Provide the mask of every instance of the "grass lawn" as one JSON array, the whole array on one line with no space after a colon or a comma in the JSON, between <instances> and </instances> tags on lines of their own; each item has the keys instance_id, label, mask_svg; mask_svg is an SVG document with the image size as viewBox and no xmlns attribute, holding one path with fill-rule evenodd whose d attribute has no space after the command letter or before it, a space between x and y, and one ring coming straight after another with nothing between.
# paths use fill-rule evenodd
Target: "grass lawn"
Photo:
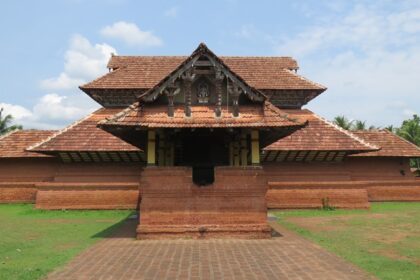
<instances>
[{"instance_id":1,"label":"grass lawn","mask_svg":"<svg viewBox=\"0 0 420 280\"><path fill-rule=\"evenodd\" d=\"M322 210L306 210L272 211L278 218L279 223L315 242L376 276L381 279L411 279L420 280L420 203L373 203L370 210L336 210L332 211Z\"/></svg>"},{"instance_id":2,"label":"grass lawn","mask_svg":"<svg viewBox=\"0 0 420 280\"><path fill-rule=\"evenodd\" d=\"M113 227L129 215L132 211L53 211L35 210L32 205L8 205L0 204L0 279L38 279L59 266L64 264L85 248L109 234Z\"/></svg>"}]
</instances>

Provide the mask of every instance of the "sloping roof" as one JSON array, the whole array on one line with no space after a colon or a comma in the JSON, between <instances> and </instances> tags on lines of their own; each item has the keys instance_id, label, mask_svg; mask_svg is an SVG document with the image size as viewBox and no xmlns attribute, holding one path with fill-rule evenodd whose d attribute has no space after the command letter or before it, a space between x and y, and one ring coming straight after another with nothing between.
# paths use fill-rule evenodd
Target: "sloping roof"
<instances>
[{"instance_id":1,"label":"sloping roof","mask_svg":"<svg viewBox=\"0 0 420 280\"><path fill-rule=\"evenodd\" d=\"M192 117L185 117L185 107L179 105L174 107L174 117L169 117L167 113L168 107L165 105L155 105L141 106L138 102L110 118L99 123L99 125L106 126L134 126L156 128L162 127L185 128L196 127L194 128L203 127L219 128L226 127L292 127L303 126L305 123L294 117L291 117L267 101L263 104L243 105L240 106L240 112L238 117L233 117L232 112L228 112L226 107L222 107L222 113L220 118L215 116L215 106L191 106Z\"/></svg>"},{"instance_id":2,"label":"sloping roof","mask_svg":"<svg viewBox=\"0 0 420 280\"><path fill-rule=\"evenodd\" d=\"M31 147L27 150L45 152L72 151L141 151L140 149L101 129L96 126L99 121L115 114L122 110L117 108L109 109L102 108L89 115L85 118L76 122L55 134Z\"/></svg>"},{"instance_id":3,"label":"sloping roof","mask_svg":"<svg viewBox=\"0 0 420 280\"><path fill-rule=\"evenodd\" d=\"M351 132L368 142L381 147L382 148L378 151L363 153L352 156L369 157L420 157L420 148L402 138L387 130L373 130L369 131L357 131Z\"/></svg>"},{"instance_id":4,"label":"sloping roof","mask_svg":"<svg viewBox=\"0 0 420 280\"><path fill-rule=\"evenodd\" d=\"M91 82L80 87L82 90L97 89L150 89L179 66L184 61L189 57L186 56L112 56L107 66L115 70ZM252 87L259 89L312 90L324 91L326 88L319 84L310 81L292 71L298 68L296 61L289 57L225 57L221 56L220 59L234 72L242 78L248 84Z\"/></svg>"},{"instance_id":5,"label":"sloping roof","mask_svg":"<svg viewBox=\"0 0 420 280\"><path fill-rule=\"evenodd\" d=\"M218 57L203 43L200 43L193 53L182 62L170 73L139 97L143 101L154 101L158 95L162 94L162 90L166 88L169 85L174 83L179 77L187 72L187 71L192 69L195 63L199 63L199 59L203 57L204 59L213 64L227 77L235 84L241 88L245 94L252 99L258 101L262 101L266 99L265 95L255 88L249 85L243 78L233 71Z\"/></svg>"},{"instance_id":6,"label":"sloping roof","mask_svg":"<svg viewBox=\"0 0 420 280\"><path fill-rule=\"evenodd\" d=\"M302 119L307 120L308 124L304 127L268 146L263 149L265 150L290 151L347 151L351 152L370 151L379 149L379 147L375 146L326 120L306 109L302 110L291 110L283 110L288 113L290 117L296 117Z\"/></svg>"},{"instance_id":7,"label":"sloping roof","mask_svg":"<svg viewBox=\"0 0 420 280\"><path fill-rule=\"evenodd\" d=\"M52 130L15 130L1 137L0 138L0 158L4 158L39 157L48 157L50 156L39 153L26 151L26 148L48 138L56 132Z\"/></svg>"}]
</instances>

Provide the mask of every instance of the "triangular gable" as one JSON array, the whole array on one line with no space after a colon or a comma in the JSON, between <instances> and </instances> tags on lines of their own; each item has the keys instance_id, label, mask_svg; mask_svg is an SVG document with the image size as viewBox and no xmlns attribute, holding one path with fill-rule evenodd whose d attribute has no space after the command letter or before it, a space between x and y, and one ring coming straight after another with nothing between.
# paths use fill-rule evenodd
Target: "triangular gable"
<instances>
[{"instance_id":1,"label":"triangular gable","mask_svg":"<svg viewBox=\"0 0 420 280\"><path fill-rule=\"evenodd\" d=\"M193 67L205 65L214 67L216 74L219 78L224 76L230 81L238 95L239 91L245 94L250 100L262 102L266 99L263 93L247 84L245 80L235 73L220 59L203 43L200 43L197 49L174 70L152 88L140 96L140 100L147 102L151 102L155 100L169 88L175 88L179 79L193 79L195 74L191 70ZM208 60L208 64L202 60L203 58Z\"/></svg>"}]
</instances>

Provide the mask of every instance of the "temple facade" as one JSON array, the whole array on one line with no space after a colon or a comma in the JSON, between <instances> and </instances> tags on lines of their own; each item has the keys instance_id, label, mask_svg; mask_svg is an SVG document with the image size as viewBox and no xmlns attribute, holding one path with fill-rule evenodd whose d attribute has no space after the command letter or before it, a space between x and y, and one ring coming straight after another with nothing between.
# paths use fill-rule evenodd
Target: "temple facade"
<instances>
[{"instance_id":1,"label":"temple facade","mask_svg":"<svg viewBox=\"0 0 420 280\"><path fill-rule=\"evenodd\" d=\"M268 238L271 230L266 222L268 208L312 208L326 206L345 208L368 208L371 201L420 201L420 178L410 171L409 158L420 157L420 148L385 130L349 132L340 128L311 111L302 107L327 89L299 75L297 62L289 57L219 57L201 43L190 56L112 56L108 64L109 73L79 88L102 106L99 110L59 131L23 130L12 132L0 138L0 203L29 202L41 209L140 209L137 238L213 237Z\"/></svg>"}]
</instances>

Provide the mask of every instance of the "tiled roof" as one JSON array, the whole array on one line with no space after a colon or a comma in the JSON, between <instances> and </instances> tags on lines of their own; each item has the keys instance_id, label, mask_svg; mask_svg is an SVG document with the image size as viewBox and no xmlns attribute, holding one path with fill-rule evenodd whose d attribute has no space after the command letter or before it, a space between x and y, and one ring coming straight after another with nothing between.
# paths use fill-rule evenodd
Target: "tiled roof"
<instances>
[{"instance_id":1,"label":"tiled roof","mask_svg":"<svg viewBox=\"0 0 420 280\"><path fill-rule=\"evenodd\" d=\"M289 57L271 56L273 57L265 56L219 56L219 58L223 60L231 66L245 64L251 66L257 66L263 63L268 63L272 64L271 68L272 67L279 69L285 69L296 70L299 68L297 63L295 59ZM186 56L117 56L113 55L107 65L108 68L114 69L129 65L141 65L146 61L150 59L160 59L164 60L169 64L176 66L188 57Z\"/></svg>"},{"instance_id":2,"label":"tiled roof","mask_svg":"<svg viewBox=\"0 0 420 280\"><path fill-rule=\"evenodd\" d=\"M177 128L188 127L210 127L214 128L231 127L290 127L303 126L305 123L294 117L290 117L284 112L267 101L263 104L245 105L240 106L238 117L233 117L232 112L228 112L226 107L222 107L222 114L218 119L215 115L215 106L191 106L192 116L186 118L184 106L174 106L174 117L169 117L167 111L169 107L160 105L152 106L140 106L138 102L133 105L105 121L100 122L100 125L109 126L138 126L154 128L165 127L172 127Z\"/></svg>"},{"instance_id":3,"label":"tiled roof","mask_svg":"<svg viewBox=\"0 0 420 280\"><path fill-rule=\"evenodd\" d=\"M292 151L347 151L351 152L370 151L379 149L379 148L343 129L326 120L306 109L302 110L284 110L291 117L296 117L302 119L307 120L308 124L304 127L268 146L263 149L265 150Z\"/></svg>"},{"instance_id":4,"label":"tiled roof","mask_svg":"<svg viewBox=\"0 0 420 280\"><path fill-rule=\"evenodd\" d=\"M353 133L364 140L381 147L380 151L369 152L356 155L352 155L354 156L369 157L373 156L382 157L420 157L420 148L402 138L387 130L372 130L370 131L354 131Z\"/></svg>"},{"instance_id":5,"label":"tiled roof","mask_svg":"<svg viewBox=\"0 0 420 280\"><path fill-rule=\"evenodd\" d=\"M73 124L53 135L48 139L37 144L29 148L32 151L48 152L63 151L140 151L140 149L101 129L96 126L98 122L122 110L121 109L115 108L111 109L107 108L102 108L91 114L85 118Z\"/></svg>"},{"instance_id":6,"label":"tiled roof","mask_svg":"<svg viewBox=\"0 0 420 280\"><path fill-rule=\"evenodd\" d=\"M184 56L112 56L108 66L115 70L87 84L80 87L84 90L95 89L150 89L179 66L184 61L189 57ZM295 60L289 57L225 57L221 56L220 59L234 72L242 78L252 87L259 89L310 90L324 91L326 88L319 84L310 81L292 71L298 68Z\"/></svg>"},{"instance_id":7,"label":"tiled roof","mask_svg":"<svg viewBox=\"0 0 420 280\"><path fill-rule=\"evenodd\" d=\"M47 157L49 156L40 153L32 152L25 151L26 148L48 138L56 132L51 130L16 130L0 138L0 158L6 158L29 157Z\"/></svg>"}]
</instances>

